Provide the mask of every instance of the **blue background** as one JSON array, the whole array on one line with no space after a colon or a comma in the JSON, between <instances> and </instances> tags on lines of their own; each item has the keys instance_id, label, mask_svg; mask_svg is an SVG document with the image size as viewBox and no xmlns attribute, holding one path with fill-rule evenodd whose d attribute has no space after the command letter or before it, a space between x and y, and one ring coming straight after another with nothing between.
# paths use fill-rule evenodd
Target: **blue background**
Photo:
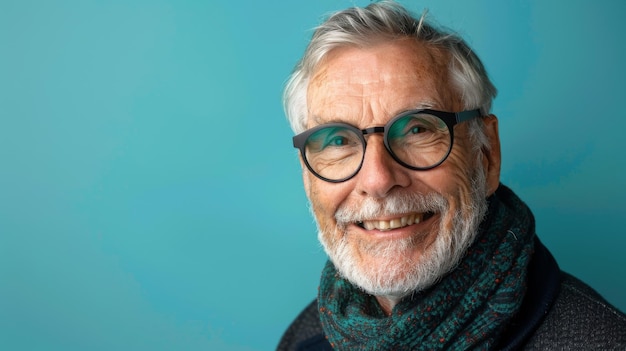
<instances>
[{"instance_id":1,"label":"blue background","mask_svg":"<svg viewBox=\"0 0 626 351\"><path fill-rule=\"evenodd\" d=\"M313 28L327 12L355 5L367 5L369 1L326 0L306 1L215 1L167 0L0 1L0 350L272 350L289 321L316 295L318 277L325 257L318 243L301 184L299 164L280 102L282 85L301 54ZM626 240L623 223L626 205L624 92L626 52L626 3L621 1L429 1L403 1L415 13L429 7L431 18L461 33L480 54L500 92L493 109L500 119L503 154L503 180L525 199L536 214L538 233L565 269L584 279L620 308L626 310Z\"/></svg>"}]
</instances>

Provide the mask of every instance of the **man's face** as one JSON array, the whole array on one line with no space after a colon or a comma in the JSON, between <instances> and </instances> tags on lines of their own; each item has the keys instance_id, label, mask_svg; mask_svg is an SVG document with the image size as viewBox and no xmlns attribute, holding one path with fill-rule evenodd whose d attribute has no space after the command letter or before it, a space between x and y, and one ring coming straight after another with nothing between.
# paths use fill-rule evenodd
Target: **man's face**
<instances>
[{"instance_id":1,"label":"man's face","mask_svg":"<svg viewBox=\"0 0 626 351\"><path fill-rule=\"evenodd\" d=\"M427 171L415 171L405 168L392 159L384 146L381 134L369 135L362 168L356 176L342 183L331 183L320 180L304 168L304 184L318 224L320 239L331 259L344 277L375 295L404 295L412 290L426 288L453 266L471 240L484 213L485 199L489 189L495 189L499 179L486 175L491 155L477 162L477 153L471 149L466 122L454 128L454 148L444 164ZM402 111L421 108L458 112L464 110L462 102L449 83L448 56L411 40L403 40L382 43L367 48L343 47L330 52L311 77L307 94L308 117L307 128L330 122L349 123L361 129L383 125ZM489 137L495 132L497 139L497 127L488 128Z\"/></svg>"}]
</instances>

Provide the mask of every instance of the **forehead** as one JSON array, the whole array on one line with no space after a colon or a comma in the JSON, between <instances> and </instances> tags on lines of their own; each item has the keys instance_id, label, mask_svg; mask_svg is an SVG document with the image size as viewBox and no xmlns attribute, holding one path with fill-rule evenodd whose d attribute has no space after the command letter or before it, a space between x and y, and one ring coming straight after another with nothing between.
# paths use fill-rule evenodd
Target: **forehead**
<instances>
[{"instance_id":1,"label":"forehead","mask_svg":"<svg viewBox=\"0 0 626 351\"><path fill-rule=\"evenodd\" d=\"M432 108L447 111L457 110L456 96L449 83L448 56L441 51L409 39L379 43L370 47L342 47L332 50L318 66L311 78L307 92L307 105L309 110L308 127L332 121L343 121L364 127L367 124L382 124L402 111L418 108Z\"/></svg>"}]
</instances>

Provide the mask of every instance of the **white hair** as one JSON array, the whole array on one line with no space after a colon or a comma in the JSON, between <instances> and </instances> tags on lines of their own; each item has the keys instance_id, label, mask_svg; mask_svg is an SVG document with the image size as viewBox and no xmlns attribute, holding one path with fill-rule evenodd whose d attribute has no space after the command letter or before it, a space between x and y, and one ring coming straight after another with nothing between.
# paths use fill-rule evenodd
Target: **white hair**
<instances>
[{"instance_id":1,"label":"white hair","mask_svg":"<svg viewBox=\"0 0 626 351\"><path fill-rule=\"evenodd\" d=\"M294 132L301 133L306 129L307 115L307 104L306 97L309 80L317 66L330 51L336 48L348 46L368 47L384 40L403 38L412 38L429 46L442 50L450 55L449 70L453 87L457 90L466 110L479 108L484 116L491 110L491 102L498 92L489 79L483 64L473 51L461 37L427 22L425 13L418 19L410 14L404 7L393 1L380 1L363 8L355 7L340 11L332 15L316 29L310 42L302 58L295 67L286 85L283 96L283 103L286 115ZM475 148L479 149L488 146L481 119L475 119L470 122L470 135Z\"/></svg>"}]
</instances>

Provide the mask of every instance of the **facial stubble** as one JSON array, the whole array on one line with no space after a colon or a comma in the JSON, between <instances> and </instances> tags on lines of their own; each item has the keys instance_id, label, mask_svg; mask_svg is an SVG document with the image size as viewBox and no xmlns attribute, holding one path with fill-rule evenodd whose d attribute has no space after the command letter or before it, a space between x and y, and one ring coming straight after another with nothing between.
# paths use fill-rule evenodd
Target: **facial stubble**
<instances>
[{"instance_id":1,"label":"facial stubble","mask_svg":"<svg viewBox=\"0 0 626 351\"><path fill-rule=\"evenodd\" d=\"M467 200L459 204L461 208L452 209L446 197L438 193L424 194L392 194L381 201L367 198L355 208L343 205L335 212L336 225L327 224L318 228L318 237L327 254L342 277L369 294L399 299L409 294L427 289L453 269L459 262L477 235L478 227L486 212L486 180L481 161L477 163L469 179ZM428 246L426 241L431 232L418 232L407 238L373 241L364 239L348 231L348 225L365 219L404 214L413 212L422 213L430 212L440 214L439 226L429 230L436 230L434 241ZM415 250L423 250L416 256ZM312 202L312 209L317 208Z\"/></svg>"}]
</instances>

